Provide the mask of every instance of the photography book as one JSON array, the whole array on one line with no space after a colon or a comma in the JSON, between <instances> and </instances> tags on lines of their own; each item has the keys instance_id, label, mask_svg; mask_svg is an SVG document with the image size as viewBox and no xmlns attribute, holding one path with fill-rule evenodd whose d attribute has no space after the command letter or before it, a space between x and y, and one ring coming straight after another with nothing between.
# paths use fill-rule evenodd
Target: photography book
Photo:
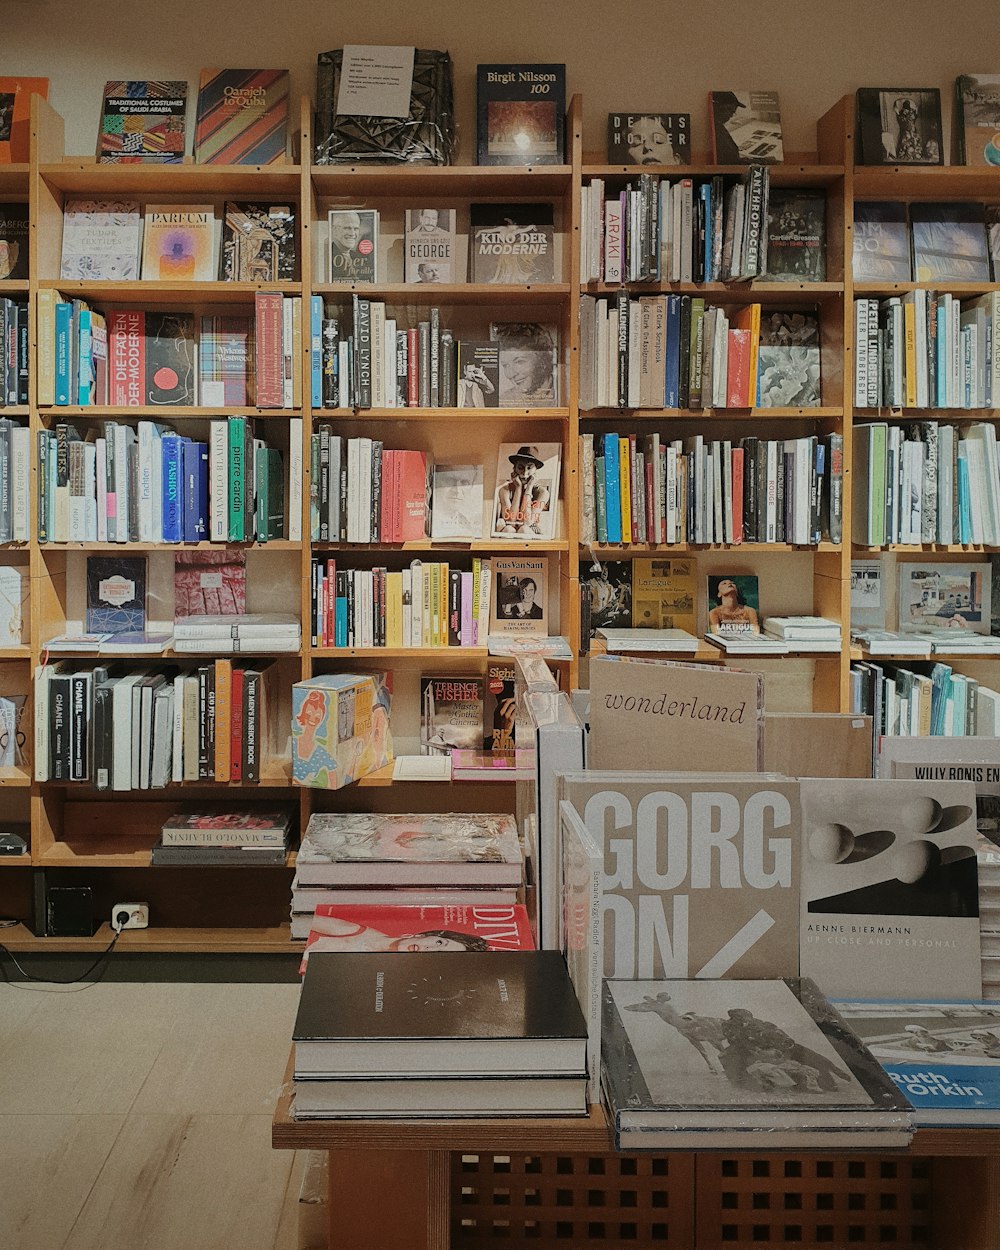
<instances>
[{"instance_id":1,"label":"photography book","mask_svg":"<svg viewBox=\"0 0 1000 1250\"><path fill-rule=\"evenodd\" d=\"M193 154L195 162L228 165L265 165L283 162L286 156L288 111L289 77L287 70L241 69L203 69L200 75Z\"/></svg>"},{"instance_id":2,"label":"photography book","mask_svg":"<svg viewBox=\"0 0 1000 1250\"><path fill-rule=\"evenodd\" d=\"M478 749L483 737L484 678L457 674L444 676L420 676L420 754L425 755L449 755L453 749Z\"/></svg>"},{"instance_id":3,"label":"photography book","mask_svg":"<svg viewBox=\"0 0 1000 1250\"><path fill-rule=\"evenodd\" d=\"M637 557L631 562L632 580L632 617L631 624L634 629L696 631L695 607L697 563L689 558L651 558ZM602 622L598 628L607 628Z\"/></svg>"},{"instance_id":4,"label":"photography book","mask_svg":"<svg viewBox=\"0 0 1000 1250\"><path fill-rule=\"evenodd\" d=\"M551 540L556 537L556 520L559 492L561 445L557 443L523 444L501 443L498 452L495 493L492 508L492 522L491 537L506 539Z\"/></svg>"},{"instance_id":5,"label":"photography book","mask_svg":"<svg viewBox=\"0 0 1000 1250\"><path fill-rule=\"evenodd\" d=\"M548 562L546 556L493 556L492 561L491 593L489 635L511 634L548 636Z\"/></svg>"},{"instance_id":6,"label":"photography book","mask_svg":"<svg viewBox=\"0 0 1000 1250\"><path fill-rule=\"evenodd\" d=\"M1000 166L1000 76L983 74L957 76L955 86L956 96L955 131L957 142L957 164L991 167Z\"/></svg>"},{"instance_id":7,"label":"photography book","mask_svg":"<svg viewBox=\"0 0 1000 1250\"><path fill-rule=\"evenodd\" d=\"M608 113L607 142L607 163L613 165L686 165L690 163L691 117L686 113L616 113Z\"/></svg>"},{"instance_id":8,"label":"photography book","mask_svg":"<svg viewBox=\"0 0 1000 1250\"><path fill-rule=\"evenodd\" d=\"M457 347L457 408L474 408L495 407L499 406L499 348L495 343L464 340L459 340Z\"/></svg>"},{"instance_id":9,"label":"photography book","mask_svg":"<svg viewBox=\"0 0 1000 1250\"><path fill-rule=\"evenodd\" d=\"M761 408L788 407L818 407L821 403L821 363L819 321L818 315L813 312L768 310L761 318L757 373L757 406Z\"/></svg>"},{"instance_id":10,"label":"photography book","mask_svg":"<svg viewBox=\"0 0 1000 1250\"><path fill-rule=\"evenodd\" d=\"M143 224L139 202L131 200L68 200L64 207L60 277L64 279L114 281L131 280L139 277Z\"/></svg>"},{"instance_id":11,"label":"photography book","mask_svg":"<svg viewBox=\"0 0 1000 1250\"><path fill-rule=\"evenodd\" d=\"M452 208L426 207L405 209L404 282L416 284L446 284L462 281L458 272L456 252L456 210Z\"/></svg>"},{"instance_id":12,"label":"photography book","mask_svg":"<svg viewBox=\"0 0 1000 1250\"><path fill-rule=\"evenodd\" d=\"M28 280L28 255L29 219L27 203L12 203L0 203L0 280Z\"/></svg>"},{"instance_id":13,"label":"photography book","mask_svg":"<svg viewBox=\"0 0 1000 1250\"><path fill-rule=\"evenodd\" d=\"M981 204L966 202L912 202L909 209L912 238L914 280L921 282L990 282L991 274L984 210Z\"/></svg>"},{"instance_id":14,"label":"photography book","mask_svg":"<svg viewBox=\"0 0 1000 1250\"><path fill-rule=\"evenodd\" d=\"M912 275L910 241L906 204L897 202L857 201L854 206L854 227L852 256L853 276L856 281L910 281Z\"/></svg>"},{"instance_id":15,"label":"photography book","mask_svg":"<svg viewBox=\"0 0 1000 1250\"><path fill-rule=\"evenodd\" d=\"M431 510L431 541L440 541L452 539L466 541L481 540L483 533L483 512L484 498L482 465L435 464L432 473Z\"/></svg>"},{"instance_id":16,"label":"photography book","mask_svg":"<svg viewBox=\"0 0 1000 1250\"><path fill-rule=\"evenodd\" d=\"M638 574L638 560L603 561L581 560L579 570L584 630L589 620L588 636L592 639L600 628L625 629L633 627L635 620L633 609L633 576ZM686 593L682 591L677 598L684 612L693 611L694 605L693 590L689 608ZM655 610L649 606L646 610L652 615ZM690 569L685 577L690 576Z\"/></svg>"},{"instance_id":17,"label":"photography book","mask_svg":"<svg viewBox=\"0 0 1000 1250\"><path fill-rule=\"evenodd\" d=\"M85 626L87 633L118 634L144 631L146 627L146 558L142 556L115 556L89 555L87 559L87 604Z\"/></svg>"},{"instance_id":18,"label":"photography book","mask_svg":"<svg viewBox=\"0 0 1000 1250\"><path fill-rule=\"evenodd\" d=\"M197 281L214 281L217 273L214 206L210 204L146 204L143 238L142 280Z\"/></svg>"},{"instance_id":19,"label":"photography book","mask_svg":"<svg viewBox=\"0 0 1000 1250\"><path fill-rule=\"evenodd\" d=\"M286 812L246 811L225 810L216 812L181 813L168 817L161 828L161 841L164 846L187 846L284 847L287 843L292 819Z\"/></svg>"},{"instance_id":20,"label":"photography book","mask_svg":"<svg viewBox=\"0 0 1000 1250\"><path fill-rule=\"evenodd\" d=\"M477 165L520 165L563 164L565 160L565 64L479 64L477 68Z\"/></svg>"},{"instance_id":21,"label":"photography book","mask_svg":"<svg viewBox=\"0 0 1000 1250\"><path fill-rule=\"evenodd\" d=\"M481 284L526 284L549 283L555 281L555 234L553 204L534 203L474 203L470 205L469 248L469 276L471 282Z\"/></svg>"},{"instance_id":22,"label":"photography book","mask_svg":"<svg viewBox=\"0 0 1000 1250\"><path fill-rule=\"evenodd\" d=\"M821 192L781 187L770 187L768 199L767 251L767 281L822 282L826 277L825 251L826 247L826 196Z\"/></svg>"},{"instance_id":23,"label":"photography book","mask_svg":"<svg viewBox=\"0 0 1000 1250\"><path fill-rule=\"evenodd\" d=\"M707 579L708 629L709 634L743 637L760 635L761 630L761 618L758 577L750 574L710 574Z\"/></svg>"},{"instance_id":24,"label":"photography book","mask_svg":"<svg viewBox=\"0 0 1000 1250\"><path fill-rule=\"evenodd\" d=\"M333 209L328 212L329 246L329 281L336 283L373 283L378 280L379 214L378 209Z\"/></svg>"},{"instance_id":25,"label":"photography book","mask_svg":"<svg viewBox=\"0 0 1000 1250\"><path fill-rule=\"evenodd\" d=\"M860 163L864 165L942 165L944 161L940 98L938 88L874 88L857 88L858 140Z\"/></svg>"},{"instance_id":26,"label":"photography book","mask_svg":"<svg viewBox=\"0 0 1000 1250\"><path fill-rule=\"evenodd\" d=\"M97 148L98 163L182 163L185 151L187 97L188 85L186 81L148 80L116 80L105 83Z\"/></svg>"},{"instance_id":27,"label":"photography book","mask_svg":"<svg viewBox=\"0 0 1000 1250\"><path fill-rule=\"evenodd\" d=\"M254 282L294 281L296 274L295 208L290 204L227 201L223 212L220 278L225 281Z\"/></svg>"},{"instance_id":28,"label":"photography book","mask_svg":"<svg viewBox=\"0 0 1000 1250\"><path fill-rule=\"evenodd\" d=\"M942 633L970 631L987 637L992 632L990 615L992 570L990 563L902 563L898 564L898 623L901 632Z\"/></svg>"},{"instance_id":29,"label":"photography book","mask_svg":"<svg viewBox=\"0 0 1000 1250\"><path fill-rule=\"evenodd\" d=\"M721 165L779 163L784 160L779 97L775 91L712 91L709 95L710 123L713 162Z\"/></svg>"}]
</instances>

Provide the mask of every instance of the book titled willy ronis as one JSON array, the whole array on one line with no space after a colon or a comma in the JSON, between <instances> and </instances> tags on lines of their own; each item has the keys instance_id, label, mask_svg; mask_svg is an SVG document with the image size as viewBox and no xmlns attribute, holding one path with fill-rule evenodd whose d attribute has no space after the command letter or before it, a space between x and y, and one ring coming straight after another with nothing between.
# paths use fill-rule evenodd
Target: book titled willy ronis
<instances>
[{"instance_id":1,"label":"book titled willy ronis","mask_svg":"<svg viewBox=\"0 0 1000 1250\"><path fill-rule=\"evenodd\" d=\"M517 165L560 164L564 162L565 64L482 64L477 67L477 164L482 165Z\"/></svg>"}]
</instances>

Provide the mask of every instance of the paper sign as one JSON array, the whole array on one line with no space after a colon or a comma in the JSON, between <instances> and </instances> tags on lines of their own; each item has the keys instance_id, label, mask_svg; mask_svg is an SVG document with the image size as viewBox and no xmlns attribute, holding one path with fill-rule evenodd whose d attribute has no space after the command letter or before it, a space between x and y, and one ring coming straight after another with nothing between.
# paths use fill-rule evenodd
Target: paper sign
<instances>
[{"instance_id":1,"label":"paper sign","mask_svg":"<svg viewBox=\"0 0 1000 1250\"><path fill-rule=\"evenodd\" d=\"M411 46L344 45L342 64L336 110L338 114L377 117L406 118L410 115L415 48Z\"/></svg>"}]
</instances>

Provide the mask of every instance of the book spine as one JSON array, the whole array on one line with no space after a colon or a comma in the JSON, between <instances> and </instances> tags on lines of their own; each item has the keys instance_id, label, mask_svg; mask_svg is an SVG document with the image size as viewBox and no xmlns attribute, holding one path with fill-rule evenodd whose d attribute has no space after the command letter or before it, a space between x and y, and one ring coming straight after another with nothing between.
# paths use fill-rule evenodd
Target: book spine
<instances>
[{"instance_id":1,"label":"book spine","mask_svg":"<svg viewBox=\"0 0 1000 1250\"><path fill-rule=\"evenodd\" d=\"M271 409L284 407L283 299L281 293L257 292L255 296L255 402L257 407Z\"/></svg>"},{"instance_id":2,"label":"book spine","mask_svg":"<svg viewBox=\"0 0 1000 1250\"><path fill-rule=\"evenodd\" d=\"M354 405L359 408L372 408L372 342L371 303L367 298L355 297L355 348L357 356L356 374L357 380L357 391Z\"/></svg>"},{"instance_id":3,"label":"book spine","mask_svg":"<svg viewBox=\"0 0 1000 1250\"><path fill-rule=\"evenodd\" d=\"M243 681L243 722L242 767L243 782L258 783L260 779L259 736L260 730L261 710L260 706L262 693L260 672L256 670L245 670Z\"/></svg>"},{"instance_id":4,"label":"book spine","mask_svg":"<svg viewBox=\"0 0 1000 1250\"><path fill-rule=\"evenodd\" d=\"M228 451L229 477L227 493L228 499L228 536L231 541L242 542L246 537L245 514L246 471L245 466L245 419L240 417L230 417L228 423Z\"/></svg>"}]
</instances>

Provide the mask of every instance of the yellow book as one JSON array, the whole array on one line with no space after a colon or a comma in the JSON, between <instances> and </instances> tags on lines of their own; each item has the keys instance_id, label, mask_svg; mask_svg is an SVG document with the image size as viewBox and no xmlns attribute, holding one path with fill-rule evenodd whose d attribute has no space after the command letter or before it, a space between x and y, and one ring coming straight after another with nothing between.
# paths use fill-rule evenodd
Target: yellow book
<instances>
[{"instance_id":1,"label":"yellow book","mask_svg":"<svg viewBox=\"0 0 1000 1250\"><path fill-rule=\"evenodd\" d=\"M217 781L229 782L231 774L231 704L232 662L227 659L218 658L215 663L214 778Z\"/></svg>"},{"instance_id":2,"label":"yellow book","mask_svg":"<svg viewBox=\"0 0 1000 1250\"><path fill-rule=\"evenodd\" d=\"M619 465L620 503L622 538L622 544L627 545L631 542L632 536L631 513L631 457L630 442L627 437L619 437Z\"/></svg>"},{"instance_id":3,"label":"yellow book","mask_svg":"<svg viewBox=\"0 0 1000 1250\"><path fill-rule=\"evenodd\" d=\"M438 602L438 609L439 631L437 645L448 646L448 627L449 607L448 603L449 583L449 567L447 563L441 563L439 567Z\"/></svg>"},{"instance_id":4,"label":"yellow book","mask_svg":"<svg viewBox=\"0 0 1000 1250\"><path fill-rule=\"evenodd\" d=\"M386 574L386 646L392 648L399 648L403 646L402 613L402 586L403 576L401 571L391 571Z\"/></svg>"},{"instance_id":5,"label":"yellow book","mask_svg":"<svg viewBox=\"0 0 1000 1250\"><path fill-rule=\"evenodd\" d=\"M440 571L441 567L439 563L435 562L429 565L430 571L430 623L429 646L439 646L441 629L440 591L441 579Z\"/></svg>"},{"instance_id":6,"label":"yellow book","mask_svg":"<svg viewBox=\"0 0 1000 1250\"><path fill-rule=\"evenodd\" d=\"M915 325L916 315L915 304L911 301L903 300L904 326L905 372L905 385L904 406L909 408L916 407L916 329Z\"/></svg>"},{"instance_id":7,"label":"yellow book","mask_svg":"<svg viewBox=\"0 0 1000 1250\"><path fill-rule=\"evenodd\" d=\"M482 582L482 559L474 556L472 563L473 586L472 597L473 645L484 645L486 631L480 629L480 598Z\"/></svg>"},{"instance_id":8,"label":"yellow book","mask_svg":"<svg viewBox=\"0 0 1000 1250\"><path fill-rule=\"evenodd\" d=\"M731 319L731 328L748 331L748 357L749 363L746 407L756 407L757 395L757 378L759 357L761 306L758 302L745 306L736 312Z\"/></svg>"},{"instance_id":9,"label":"yellow book","mask_svg":"<svg viewBox=\"0 0 1000 1250\"><path fill-rule=\"evenodd\" d=\"M55 366L56 344L55 309L59 296L54 289L40 289L37 293L37 399L39 406L52 406L55 402Z\"/></svg>"},{"instance_id":10,"label":"yellow book","mask_svg":"<svg viewBox=\"0 0 1000 1250\"><path fill-rule=\"evenodd\" d=\"M422 610L420 646L427 647L431 645L432 633L431 598L431 565L423 562L420 573Z\"/></svg>"}]
</instances>

